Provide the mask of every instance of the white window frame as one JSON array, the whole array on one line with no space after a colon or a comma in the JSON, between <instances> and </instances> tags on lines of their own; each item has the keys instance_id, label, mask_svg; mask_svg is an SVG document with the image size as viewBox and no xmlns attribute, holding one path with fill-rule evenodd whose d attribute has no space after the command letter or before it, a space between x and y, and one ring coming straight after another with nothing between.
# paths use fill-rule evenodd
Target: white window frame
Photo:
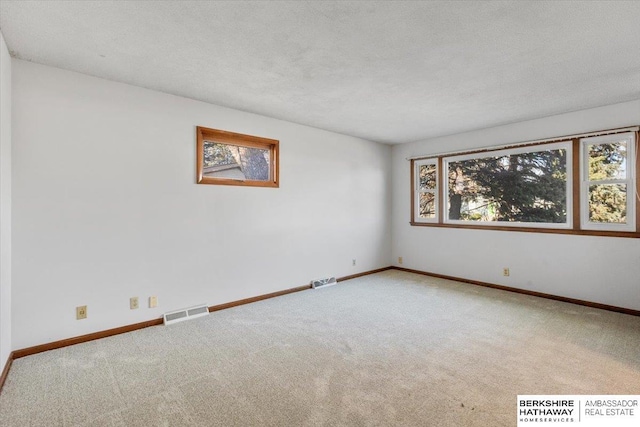
<instances>
[{"instance_id":1,"label":"white window frame","mask_svg":"<svg viewBox=\"0 0 640 427\"><path fill-rule=\"evenodd\" d=\"M493 227L514 227L537 228L570 229L573 227L573 173L572 162L573 154L571 139L556 143L544 144L492 151L487 151L464 155L447 157L443 157L442 169L443 195L443 215L445 224L468 225L473 225ZM527 153L542 151L556 150L559 149L566 149L566 172L567 176L566 183L566 223L547 223L495 221L476 221L454 220L449 219L449 181L448 177L449 163L459 161L516 154Z\"/></svg>"},{"instance_id":2,"label":"white window frame","mask_svg":"<svg viewBox=\"0 0 640 427\"><path fill-rule=\"evenodd\" d=\"M437 223L439 220L440 209L438 201L439 199L439 177L438 158L433 158L429 159L416 160L414 163L414 186L415 190L414 199L414 222L425 223ZM434 190L420 190L420 167L424 165L435 165L436 182ZM434 204L435 214L434 218L420 218L420 193L433 193L434 197Z\"/></svg>"},{"instance_id":3,"label":"white window frame","mask_svg":"<svg viewBox=\"0 0 640 427\"><path fill-rule=\"evenodd\" d=\"M628 231L632 232L636 230L636 206L637 190L635 185L636 181L636 141L634 132L619 134L613 134L580 139L580 188L581 229L586 230L617 231ZM626 184L627 192L627 215L626 213L627 222L623 224L617 223L597 223L589 221L589 186L594 183L597 184ZM626 165L627 175L626 179L620 179L600 181L589 181L589 163L587 146L618 142L626 141L627 145L627 158Z\"/></svg>"}]
</instances>

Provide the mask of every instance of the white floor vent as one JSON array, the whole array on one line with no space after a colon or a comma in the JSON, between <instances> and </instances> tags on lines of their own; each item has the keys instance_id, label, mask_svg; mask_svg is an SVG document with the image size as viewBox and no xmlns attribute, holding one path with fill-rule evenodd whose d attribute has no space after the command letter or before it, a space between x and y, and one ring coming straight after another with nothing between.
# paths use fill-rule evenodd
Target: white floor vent
<instances>
[{"instance_id":1,"label":"white floor vent","mask_svg":"<svg viewBox=\"0 0 640 427\"><path fill-rule=\"evenodd\" d=\"M335 277L331 277L329 278L325 278L316 280L312 280L311 283L312 288L316 289L326 287L337 284L337 281Z\"/></svg>"},{"instance_id":2,"label":"white floor vent","mask_svg":"<svg viewBox=\"0 0 640 427\"><path fill-rule=\"evenodd\" d=\"M164 319L164 325L167 325L199 317L205 316L209 314L208 306L205 304L184 309L168 312L163 315Z\"/></svg>"}]
</instances>

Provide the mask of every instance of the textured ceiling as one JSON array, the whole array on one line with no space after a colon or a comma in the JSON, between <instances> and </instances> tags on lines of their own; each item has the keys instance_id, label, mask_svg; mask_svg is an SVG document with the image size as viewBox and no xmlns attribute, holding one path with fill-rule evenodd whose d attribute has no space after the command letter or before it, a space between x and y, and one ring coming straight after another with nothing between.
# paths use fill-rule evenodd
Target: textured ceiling
<instances>
[{"instance_id":1,"label":"textured ceiling","mask_svg":"<svg viewBox=\"0 0 640 427\"><path fill-rule=\"evenodd\" d=\"M640 2L271 2L13 1L1 0L0 5L0 28L14 57L74 71L386 143L402 143L640 98Z\"/></svg>"}]
</instances>

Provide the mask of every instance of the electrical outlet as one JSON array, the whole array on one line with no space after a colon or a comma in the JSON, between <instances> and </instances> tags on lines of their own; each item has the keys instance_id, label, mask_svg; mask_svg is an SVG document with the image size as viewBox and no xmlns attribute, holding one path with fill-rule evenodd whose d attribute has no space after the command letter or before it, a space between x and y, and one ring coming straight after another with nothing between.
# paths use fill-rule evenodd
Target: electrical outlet
<instances>
[{"instance_id":1,"label":"electrical outlet","mask_svg":"<svg viewBox=\"0 0 640 427\"><path fill-rule=\"evenodd\" d=\"M353 259L352 261L352 265L355 266L356 266L356 259Z\"/></svg>"},{"instance_id":2,"label":"electrical outlet","mask_svg":"<svg viewBox=\"0 0 640 427\"><path fill-rule=\"evenodd\" d=\"M403 264L403 257L401 256L399 257L398 258L398 264Z\"/></svg>"},{"instance_id":3,"label":"electrical outlet","mask_svg":"<svg viewBox=\"0 0 640 427\"><path fill-rule=\"evenodd\" d=\"M86 319L87 317L87 307L86 305L84 306L80 306L76 307L76 318L77 320Z\"/></svg>"},{"instance_id":4,"label":"electrical outlet","mask_svg":"<svg viewBox=\"0 0 640 427\"><path fill-rule=\"evenodd\" d=\"M155 296L150 296L149 299L149 308L153 308L157 307L157 297Z\"/></svg>"},{"instance_id":5,"label":"electrical outlet","mask_svg":"<svg viewBox=\"0 0 640 427\"><path fill-rule=\"evenodd\" d=\"M138 297L131 297L130 300L130 309L136 309L140 306L139 305Z\"/></svg>"},{"instance_id":6,"label":"electrical outlet","mask_svg":"<svg viewBox=\"0 0 640 427\"><path fill-rule=\"evenodd\" d=\"M505 268L507 267L503 268L503 276L510 276L510 272L509 268Z\"/></svg>"}]
</instances>

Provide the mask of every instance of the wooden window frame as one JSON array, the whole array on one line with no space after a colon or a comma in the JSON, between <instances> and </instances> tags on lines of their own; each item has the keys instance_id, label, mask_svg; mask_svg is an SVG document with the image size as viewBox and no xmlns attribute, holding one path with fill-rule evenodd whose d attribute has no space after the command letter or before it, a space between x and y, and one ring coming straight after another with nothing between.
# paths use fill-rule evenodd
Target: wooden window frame
<instances>
[{"instance_id":1,"label":"wooden window frame","mask_svg":"<svg viewBox=\"0 0 640 427\"><path fill-rule=\"evenodd\" d=\"M516 144L495 148L481 149L455 153L410 158L411 178L411 209L410 226L450 228L502 231L598 236L634 238L640 238L640 203L636 194L632 194L635 213L635 226L633 230L625 231L594 229L586 229L581 227L581 202L582 198L581 189L581 140L585 137L561 137L538 142ZM471 154L496 152L511 148L529 147L554 144L568 141L572 144L571 158L567 163L571 165L571 212L567 215L572 215L571 228L553 228L521 225L511 226L487 224L471 224L453 223L445 221L445 208L447 204L444 201L446 187L444 183L445 176L443 159ZM416 162L427 159L437 159L439 173L437 174L438 202L438 208L437 221L427 222L416 220L416 193L416 180L415 176ZM634 184L636 189L640 189L640 156L638 148L640 132L635 129L635 148L634 152L635 158ZM594 134L609 135L629 133L628 129L621 130L615 129L594 132Z\"/></svg>"},{"instance_id":2,"label":"wooden window frame","mask_svg":"<svg viewBox=\"0 0 640 427\"><path fill-rule=\"evenodd\" d=\"M207 128L198 126L196 130L197 138L196 150L197 154L196 158L197 162L196 168L197 174L196 180L198 184L225 185L279 188L279 141L272 139L215 129ZM244 179L218 178L204 176L204 144L205 140L209 140L225 144L269 150L269 179L264 181Z\"/></svg>"}]
</instances>

